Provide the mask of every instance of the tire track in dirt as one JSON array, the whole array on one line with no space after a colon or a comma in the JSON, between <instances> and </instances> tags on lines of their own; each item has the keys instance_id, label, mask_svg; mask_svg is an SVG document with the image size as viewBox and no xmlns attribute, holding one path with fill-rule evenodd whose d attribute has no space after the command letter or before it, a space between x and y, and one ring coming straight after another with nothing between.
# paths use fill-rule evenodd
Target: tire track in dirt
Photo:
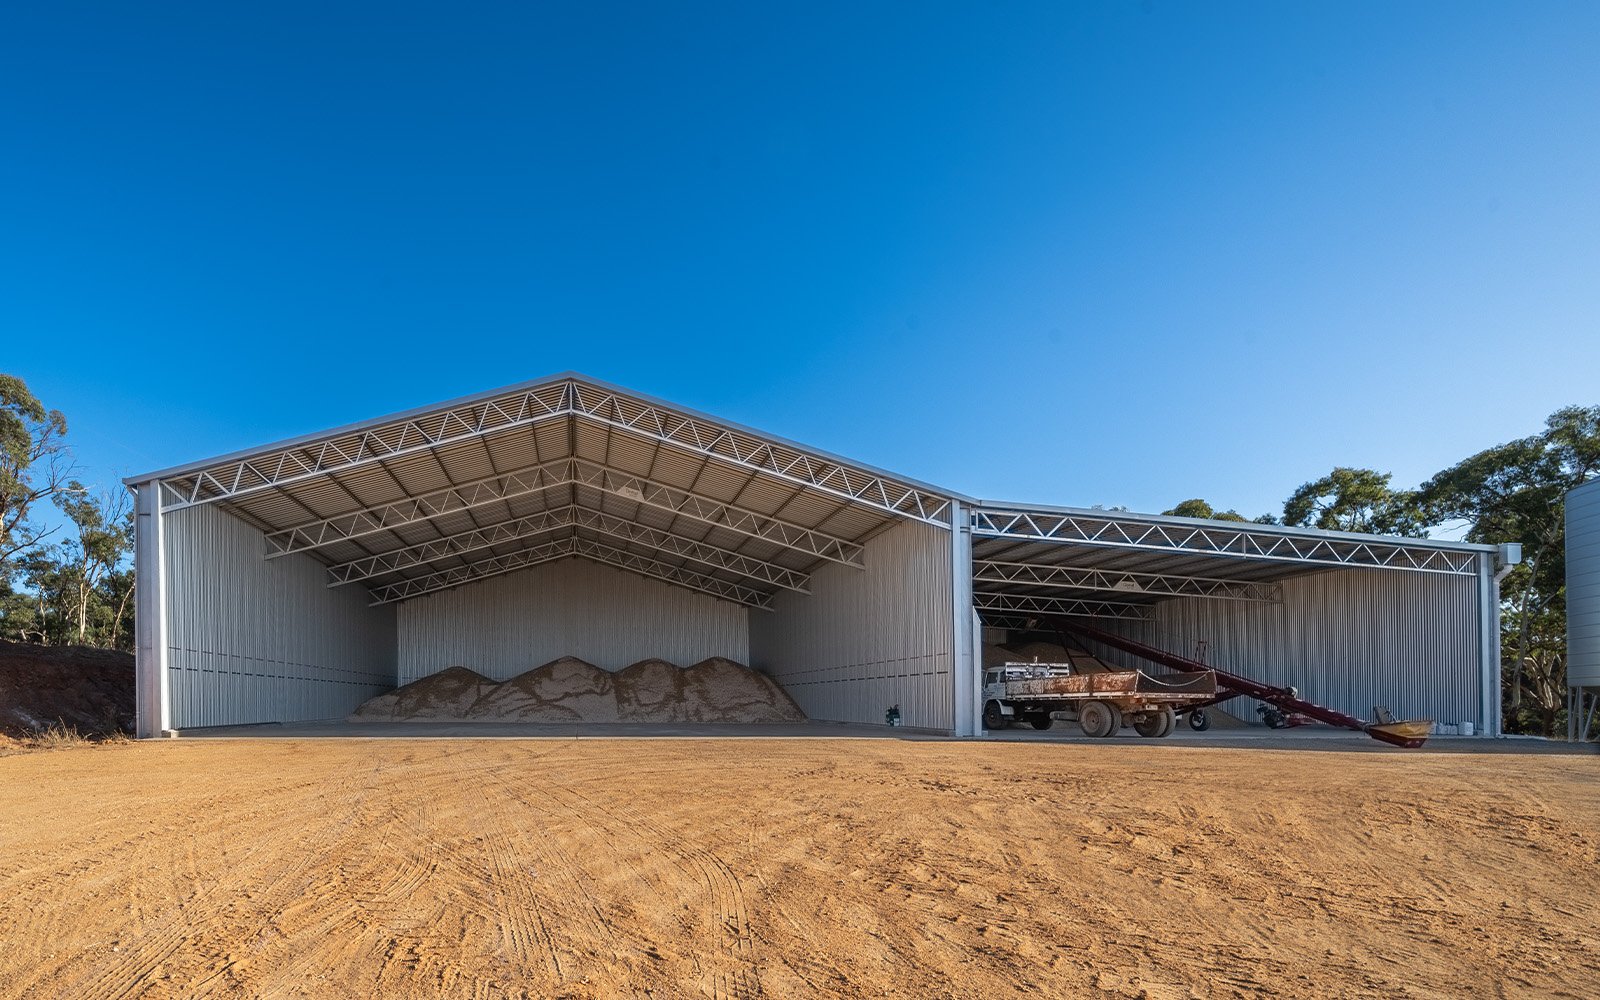
<instances>
[{"instance_id":1,"label":"tire track in dirt","mask_svg":"<svg viewBox=\"0 0 1600 1000\"><path fill-rule=\"evenodd\" d=\"M249 860L259 854L275 854L277 845L266 838L252 843L240 864L226 876L212 880L165 910L152 927L141 930L135 949L104 958L84 973L87 980L73 991L84 1000L118 1000L145 992L151 987L153 974L196 937L196 925L215 915L212 900L233 898L249 879L239 873L249 871ZM315 862L310 852L300 852L291 860L288 870L281 872L268 891L268 900L287 899L305 886L303 876ZM337 814L325 813L316 833L332 833L338 826ZM344 771L339 780L336 797L342 798L355 784L350 771Z\"/></svg>"},{"instance_id":2,"label":"tire track in dirt","mask_svg":"<svg viewBox=\"0 0 1600 1000\"><path fill-rule=\"evenodd\" d=\"M641 814L631 806L614 806L580 792L572 782L551 790L554 795L575 799L582 805L579 814L598 813L650 834L651 842L681 859L681 868L709 890L712 898L712 924L721 932L716 934L715 948L736 967L732 972L716 969L710 974L709 991L716 1000L747 1000L763 995L753 952L753 937L741 882L721 857L710 851L693 845L680 834Z\"/></svg>"}]
</instances>

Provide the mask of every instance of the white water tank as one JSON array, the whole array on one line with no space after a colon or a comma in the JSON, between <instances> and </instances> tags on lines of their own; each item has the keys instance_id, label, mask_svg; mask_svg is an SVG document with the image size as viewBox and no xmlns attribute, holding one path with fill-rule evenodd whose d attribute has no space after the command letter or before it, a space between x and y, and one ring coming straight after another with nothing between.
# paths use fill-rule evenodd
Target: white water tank
<instances>
[{"instance_id":1,"label":"white water tank","mask_svg":"<svg viewBox=\"0 0 1600 1000\"><path fill-rule=\"evenodd\" d=\"M1569 492L1566 502L1566 557L1568 637L1568 684L1572 687L1600 687L1600 480L1594 480Z\"/></svg>"}]
</instances>

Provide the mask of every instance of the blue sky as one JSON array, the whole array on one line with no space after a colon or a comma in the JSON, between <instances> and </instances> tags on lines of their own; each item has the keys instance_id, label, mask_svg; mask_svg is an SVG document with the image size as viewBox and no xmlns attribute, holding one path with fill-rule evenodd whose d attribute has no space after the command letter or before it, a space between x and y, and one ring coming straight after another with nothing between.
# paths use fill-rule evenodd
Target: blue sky
<instances>
[{"instance_id":1,"label":"blue sky","mask_svg":"<svg viewBox=\"0 0 1600 1000\"><path fill-rule=\"evenodd\" d=\"M1411 484L1479 448L1533 431L1555 406L1600 400L1600 4L1174 4L692 5L12 5L0 36L0 365L68 415L80 461L102 481L571 368L980 497L1159 510L1192 495L1256 515L1338 463L1377 467Z\"/></svg>"}]
</instances>

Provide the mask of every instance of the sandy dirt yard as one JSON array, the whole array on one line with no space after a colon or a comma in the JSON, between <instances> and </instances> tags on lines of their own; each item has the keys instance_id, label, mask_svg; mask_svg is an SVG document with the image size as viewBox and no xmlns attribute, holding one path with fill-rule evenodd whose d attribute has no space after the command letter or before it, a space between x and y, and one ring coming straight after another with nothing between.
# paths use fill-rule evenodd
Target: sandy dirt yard
<instances>
[{"instance_id":1,"label":"sandy dirt yard","mask_svg":"<svg viewBox=\"0 0 1600 1000\"><path fill-rule=\"evenodd\" d=\"M185 741L73 749L0 757L0 996L768 997L1241 996L1600 996L1600 757L1392 754L804 739L791 740L377 741Z\"/></svg>"}]
</instances>

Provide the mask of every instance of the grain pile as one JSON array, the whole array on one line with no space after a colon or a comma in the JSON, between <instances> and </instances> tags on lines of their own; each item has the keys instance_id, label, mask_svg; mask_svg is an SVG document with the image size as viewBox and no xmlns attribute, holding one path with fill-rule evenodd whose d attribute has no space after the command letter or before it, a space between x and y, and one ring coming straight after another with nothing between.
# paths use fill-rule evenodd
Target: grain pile
<instances>
[{"instance_id":1,"label":"grain pile","mask_svg":"<svg viewBox=\"0 0 1600 1000\"><path fill-rule=\"evenodd\" d=\"M349 718L354 722L413 721L567 723L784 723L805 721L805 716L777 683L738 662L716 656L685 669L662 659L641 660L614 674L575 657L564 657L499 683L460 665L452 667L365 702Z\"/></svg>"}]
</instances>

